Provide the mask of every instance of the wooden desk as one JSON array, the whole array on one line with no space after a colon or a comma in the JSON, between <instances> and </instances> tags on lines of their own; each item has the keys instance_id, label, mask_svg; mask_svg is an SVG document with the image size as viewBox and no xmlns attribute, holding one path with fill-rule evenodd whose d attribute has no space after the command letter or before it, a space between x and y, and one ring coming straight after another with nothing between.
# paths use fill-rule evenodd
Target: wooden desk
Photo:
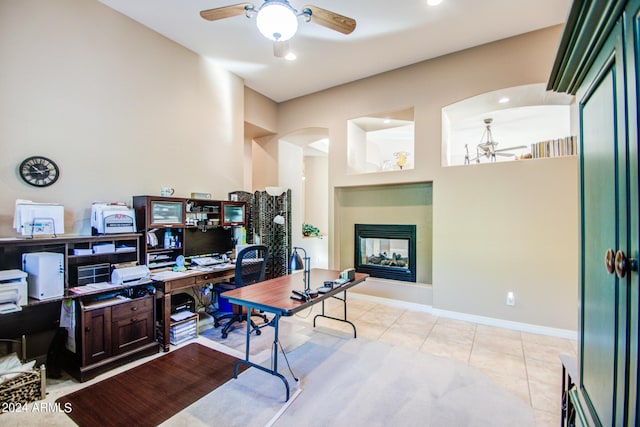
<instances>
[{"instance_id":1,"label":"wooden desk","mask_svg":"<svg viewBox=\"0 0 640 427\"><path fill-rule=\"evenodd\" d=\"M303 291L303 273L299 272L291 275L283 276L222 293L221 296L227 299L233 304L247 307L247 315L246 346L245 359L236 362L234 370L234 378L237 378L238 364L243 363L278 377L283 381L286 391L286 401L289 401L289 385L285 377L277 371L278 328L280 316L290 316L315 304L322 302L323 306L322 313L314 317L314 327L316 317L324 317L349 323L354 328L354 339L356 335L355 325L346 319L346 290L366 280L368 274L356 273L355 279L317 297L305 302L296 301L290 298L293 290ZM275 315L269 324L275 328L274 337L274 344L272 348L273 368L269 369L250 361L249 357L251 322L250 321L251 309L263 310ZM311 289L315 289L323 285L324 281L332 281L339 277L340 271L320 269L311 269ZM341 300L344 306L344 320L324 315L324 300L332 297ZM340 298L335 295L344 292L344 297Z\"/></svg>"},{"instance_id":2,"label":"wooden desk","mask_svg":"<svg viewBox=\"0 0 640 427\"><path fill-rule=\"evenodd\" d=\"M168 352L170 348L170 327L171 305L171 298L172 292L206 284L211 283L219 282L231 279L235 274L235 264L229 264L224 267L210 271L188 270L185 272L164 272L152 275L153 283L156 288L162 291L163 295L160 311L160 318L162 322L161 336L159 340L164 352Z\"/></svg>"}]
</instances>

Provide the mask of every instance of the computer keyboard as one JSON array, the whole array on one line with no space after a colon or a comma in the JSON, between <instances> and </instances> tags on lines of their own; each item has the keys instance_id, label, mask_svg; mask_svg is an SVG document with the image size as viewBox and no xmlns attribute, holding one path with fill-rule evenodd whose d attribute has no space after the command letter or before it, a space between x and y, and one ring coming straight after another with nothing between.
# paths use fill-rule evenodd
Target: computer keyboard
<instances>
[{"instance_id":1,"label":"computer keyboard","mask_svg":"<svg viewBox=\"0 0 640 427\"><path fill-rule=\"evenodd\" d=\"M221 260L213 258L214 257L198 257L200 258L195 258L191 259L191 263L195 264L199 266L208 266L220 263L222 262Z\"/></svg>"}]
</instances>

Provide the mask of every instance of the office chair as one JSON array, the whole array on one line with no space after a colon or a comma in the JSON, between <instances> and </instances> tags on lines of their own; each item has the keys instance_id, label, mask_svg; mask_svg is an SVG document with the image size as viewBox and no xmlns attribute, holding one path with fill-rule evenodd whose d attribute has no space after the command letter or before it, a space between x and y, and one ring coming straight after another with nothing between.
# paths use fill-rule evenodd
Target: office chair
<instances>
[{"instance_id":1,"label":"office chair","mask_svg":"<svg viewBox=\"0 0 640 427\"><path fill-rule=\"evenodd\" d=\"M231 282L218 283L214 285L214 292L220 302L220 294L224 292L263 281L265 276L265 272L268 255L266 246L262 245L253 245L242 249L237 255L236 259L235 276ZM232 313L216 316L214 313L214 326L219 328L221 320L229 319L222 329L222 338L226 338L234 323L241 322L246 319L246 313L243 314L242 306L232 305ZM251 319L251 326L258 336L260 333L260 328ZM260 317L267 323L269 319L263 314L254 312L250 315Z\"/></svg>"}]
</instances>

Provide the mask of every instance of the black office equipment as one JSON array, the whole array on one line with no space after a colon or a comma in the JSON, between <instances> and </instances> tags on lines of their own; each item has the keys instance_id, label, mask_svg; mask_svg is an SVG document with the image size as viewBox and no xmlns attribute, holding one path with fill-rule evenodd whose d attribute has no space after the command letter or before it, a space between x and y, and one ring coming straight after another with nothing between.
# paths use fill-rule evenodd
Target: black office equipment
<instances>
[{"instance_id":1,"label":"black office equipment","mask_svg":"<svg viewBox=\"0 0 640 427\"><path fill-rule=\"evenodd\" d=\"M256 283L264 280L268 255L266 246L262 245L253 245L243 249L237 254L235 272L235 276L232 282L224 283L218 283L214 285L214 291L220 301L220 294L224 292ZM229 319L222 329L222 337L226 338L229 330L234 323L244 321L246 316L242 312L242 307L233 304L233 312L228 314L220 314L214 313L214 327L220 326L220 321L224 319ZM258 336L260 332L259 327L251 320L251 326ZM265 315L255 312L251 316L257 316L262 318L266 324L268 320Z\"/></svg>"},{"instance_id":2,"label":"black office equipment","mask_svg":"<svg viewBox=\"0 0 640 427\"><path fill-rule=\"evenodd\" d=\"M186 293L179 293L171 296L171 314L180 312L185 311L195 312L195 302L194 298L190 295Z\"/></svg>"}]
</instances>

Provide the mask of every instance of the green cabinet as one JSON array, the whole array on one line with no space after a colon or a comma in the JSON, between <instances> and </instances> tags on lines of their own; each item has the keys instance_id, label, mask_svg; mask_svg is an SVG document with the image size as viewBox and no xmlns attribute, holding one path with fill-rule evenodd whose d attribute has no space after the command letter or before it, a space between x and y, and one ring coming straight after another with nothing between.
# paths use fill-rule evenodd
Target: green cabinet
<instances>
[{"instance_id":1,"label":"green cabinet","mask_svg":"<svg viewBox=\"0 0 640 427\"><path fill-rule=\"evenodd\" d=\"M640 1L574 1L548 88L576 94L580 131L580 206L581 210L579 332L579 375L574 405L583 424L608 426L638 425L637 381L638 377L638 324L639 294L637 264L639 241L638 216L638 158L637 117L638 22Z\"/></svg>"}]
</instances>

